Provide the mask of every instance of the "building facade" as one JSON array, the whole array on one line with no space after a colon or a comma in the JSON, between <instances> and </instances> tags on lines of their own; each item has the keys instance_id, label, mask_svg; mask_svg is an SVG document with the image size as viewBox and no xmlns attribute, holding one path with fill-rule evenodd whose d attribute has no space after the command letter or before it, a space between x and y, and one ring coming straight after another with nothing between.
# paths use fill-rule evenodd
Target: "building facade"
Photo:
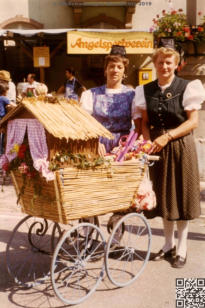
<instances>
[{"instance_id":1,"label":"building facade","mask_svg":"<svg viewBox=\"0 0 205 308\"><path fill-rule=\"evenodd\" d=\"M162 9L169 10L182 8L186 13L186 0L146 0L142 1L138 0L125 1L111 0L113 1L79 0L72 1L64 0L2 0L2 9L0 12L0 29L74 29L79 29L83 28L94 29L123 29L148 32L153 23L153 19L157 14L161 14ZM66 36L64 36L65 43L61 43L63 39L63 35L44 40L42 35L39 34L33 41L23 37L22 41L15 42L16 46L12 46L12 37L6 42L1 39L0 44L0 67L10 70L15 82L22 81L28 72L35 71L40 79L41 77L39 69L33 68L32 49L34 45L39 46L49 44L51 53L55 51L55 56L52 57L50 67L45 69L43 74L43 78L48 85L50 91L55 91L64 80L64 72L66 67L72 65L78 73L78 78L82 80L87 88L103 82L103 57L99 55L88 56L84 55L71 55L67 54L66 45ZM139 82L139 76L138 71L142 68L152 68L152 66L149 55L139 54L136 56L130 54L130 68L127 82L135 87ZM60 43L55 45L54 41Z\"/></svg>"}]
</instances>

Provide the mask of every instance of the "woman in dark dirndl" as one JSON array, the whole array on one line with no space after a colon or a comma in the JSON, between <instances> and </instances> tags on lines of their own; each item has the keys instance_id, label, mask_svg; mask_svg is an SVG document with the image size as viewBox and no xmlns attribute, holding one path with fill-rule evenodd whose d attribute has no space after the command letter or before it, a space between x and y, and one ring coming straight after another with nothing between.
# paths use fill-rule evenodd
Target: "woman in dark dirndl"
<instances>
[{"instance_id":1,"label":"woman in dark dirndl","mask_svg":"<svg viewBox=\"0 0 205 308\"><path fill-rule=\"evenodd\" d=\"M201 107L202 102L205 100L205 91L200 80L189 81L178 77L174 74L180 60L178 52L171 48L162 47L157 49L153 55L153 62L156 69L157 79L143 86L138 86L136 89L135 101L136 107L142 112L142 130L144 139L152 141L152 153L157 153L161 159L150 168L150 175L157 198L157 207L150 212L145 212L146 218L162 217L164 227L165 243L161 250L155 254L152 260L157 261L165 259L170 259L173 268L180 268L185 265L187 258L187 246L188 226L189 220L196 218L200 215L200 185L197 158L193 135L193 130L197 127L198 121L198 111ZM178 234L178 244L176 248L175 244L175 238L174 233L175 223L176 223Z\"/></svg>"}]
</instances>

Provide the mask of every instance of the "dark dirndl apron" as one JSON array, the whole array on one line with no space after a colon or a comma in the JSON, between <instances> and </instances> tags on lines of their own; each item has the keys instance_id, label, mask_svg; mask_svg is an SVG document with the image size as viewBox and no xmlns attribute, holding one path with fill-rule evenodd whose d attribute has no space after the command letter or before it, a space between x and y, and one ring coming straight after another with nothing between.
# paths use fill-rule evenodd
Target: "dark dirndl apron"
<instances>
[{"instance_id":1,"label":"dark dirndl apron","mask_svg":"<svg viewBox=\"0 0 205 308\"><path fill-rule=\"evenodd\" d=\"M147 218L152 218L156 216L160 216L168 220L190 220L200 216L200 183L196 150L193 135L194 134L190 133L189 134L168 143L158 154L162 158L151 167L150 168L150 177L153 183L153 188L156 194L157 200L157 207L152 211L144 213ZM165 131L156 129L150 130L151 140L153 140L165 132Z\"/></svg>"}]
</instances>

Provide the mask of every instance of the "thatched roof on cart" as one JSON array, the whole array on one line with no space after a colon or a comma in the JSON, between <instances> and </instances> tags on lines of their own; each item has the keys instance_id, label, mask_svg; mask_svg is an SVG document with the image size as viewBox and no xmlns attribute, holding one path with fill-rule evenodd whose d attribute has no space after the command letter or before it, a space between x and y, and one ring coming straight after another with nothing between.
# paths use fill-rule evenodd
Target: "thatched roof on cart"
<instances>
[{"instance_id":1,"label":"thatched roof on cart","mask_svg":"<svg viewBox=\"0 0 205 308\"><path fill-rule=\"evenodd\" d=\"M24 98L18 106L12 110L0 121L0 125L4 125L7 121L11 119L18 118L22 111L26 109L32 115L41 122L45 129L52 135L57 138L61 139L63 138L75 140L88 140L93 138L97 138L101 136L111 139L113 138L112 134L97 121L88 113L80 107L78 103L72 100L55 98L35 97L30 98Z\"/></svg>"}]
</instances>

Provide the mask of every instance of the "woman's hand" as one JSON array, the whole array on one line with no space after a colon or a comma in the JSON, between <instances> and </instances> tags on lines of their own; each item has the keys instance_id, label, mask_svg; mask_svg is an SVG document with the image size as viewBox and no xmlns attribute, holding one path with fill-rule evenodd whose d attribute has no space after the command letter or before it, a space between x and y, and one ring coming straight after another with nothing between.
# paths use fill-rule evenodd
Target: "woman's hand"
<instances>
[{"instance_id":1,"label":"woman's hand","mask_svg":"<svg viewBox=\"0 0 205 308\"><path fill-rule=\"evenodd\" d=\"M160 136L155 139L152 144L152 148L150 152L151 153L156 153L161 151L167 144L170 140L170 138L168 134L164 134Z\"/></svg>"},{"instance_id":2,"label":"woman's hand","mask_svg":"<svg viewBox=\"0 0 205 308\"><path fill-rule=\"evenodd\" d=\"M106 150L104 144L103 144L99 142L98 147L98 153L101 157L105 155L106 154Z\"/></svg>"}]
</instances>

